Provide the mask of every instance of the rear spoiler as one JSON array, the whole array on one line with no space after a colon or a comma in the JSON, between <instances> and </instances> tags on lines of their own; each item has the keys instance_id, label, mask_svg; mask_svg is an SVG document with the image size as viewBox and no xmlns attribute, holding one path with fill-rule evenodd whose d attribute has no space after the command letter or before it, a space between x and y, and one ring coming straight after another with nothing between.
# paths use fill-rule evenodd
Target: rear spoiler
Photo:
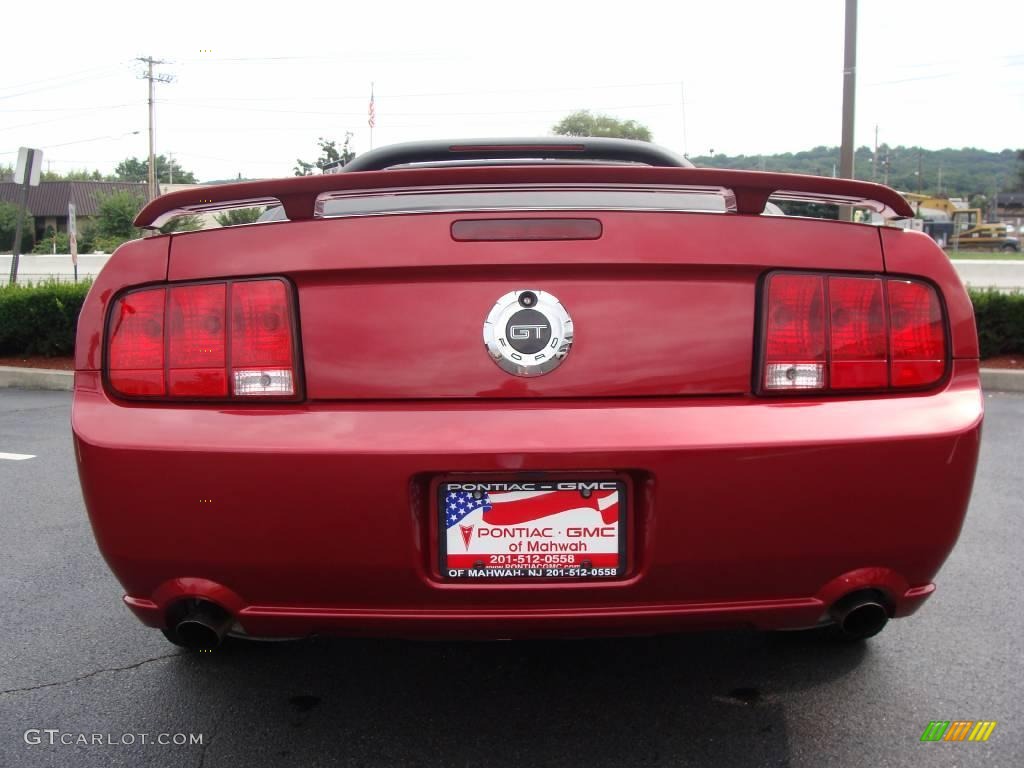
<instances>
[{"instance_id":1,"label":"rear spoiler","mask_svg":"<svg viewBox=\"0 0 1024 768\"><path fill-rule=\"evenodd\" d=\"M854 180L804 175L704 168L596 165L558 165L402 168L390 170L361 171L205 186L169 193L153 199L140 212L133 223L139 228L157 228L174 216L237 208L280 204L291 221L317 218L319 199L332 193L376 193L450 187L465 191L515 185L533 187L635 185L701 193L724 193L729 213L761 215L769 198L868 208L888 218L909 218L915 214L909 203L896 191L880 184Z\"/></svg>"}]
</instances>

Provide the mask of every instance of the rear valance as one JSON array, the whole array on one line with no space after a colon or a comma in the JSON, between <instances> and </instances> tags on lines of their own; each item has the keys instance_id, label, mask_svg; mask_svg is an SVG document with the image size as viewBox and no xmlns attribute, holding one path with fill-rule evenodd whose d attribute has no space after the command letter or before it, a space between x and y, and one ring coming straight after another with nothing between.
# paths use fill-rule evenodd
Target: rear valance
<instances>
[{"instance_id":1,"label":"rear valance","mask_svg":"<svg viewBox=\"0 0 1024 768\"><path fill-rule=\"evenodd\" d=\"M135 219L135 226L155 229L174 216L243 207L281 204L289 220L306 220L318 217L318 202L332 193L376 193L423 188L449 188L463 192L513 185L552 190L567 186L577 188L632 185L676 191L724 195L727 212L752 215L762 214L769 198L869 208L888 218L913 217L913 209L900 194L888 187L870 182L804 175L700 168L597 165L554 165L550 166L498 166L398 169L288 178L199 187L166 194L149 202Z\"/></svg>"}]
</instances>

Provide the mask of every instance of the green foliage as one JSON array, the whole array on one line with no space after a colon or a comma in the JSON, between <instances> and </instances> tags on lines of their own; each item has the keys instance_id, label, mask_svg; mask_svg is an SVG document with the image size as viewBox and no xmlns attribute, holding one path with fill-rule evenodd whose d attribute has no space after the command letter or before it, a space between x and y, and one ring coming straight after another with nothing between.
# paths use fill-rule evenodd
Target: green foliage
<instances>
[{"instance_id":1,"label":"green foliage","mask_svg":"<svg viewBox=\"0 0 1024 768\"><path fill-rule=\"evenodd\" d=\"M855 175L858 179L884 182L886 159L888 163L888 185L905 192L916 192L918 188L918 162L920 158L922 193L937 195L940 166L942 170L942 194L957 197L967 197L978 193L990 195L993 191L1011 188L1018 179L1017 152L1009 149L993 152L973 148L930 150L912 147L882 145L879 150L879 168L877 173L872 173L873 150L865 145L855 151ZM801 173L830 177L839 166L839 148L819 146L807 151L769 155L729 155L714 154L689 158L696 166L707 167Z\"/></svg>"},{"instance_id":2,"label":"green foliage","mask_svg":"<svg viewBox=\"0 0 1024 768\"><path fill-rule=\"evenodd\" d=\"M780 200L776 203L786 216L793 216L837 220L839 215L839 207L836 205L795 201Z\"/></svg>"},{"instance_id":3,"label":"green foliage","mask_svg":"<svg viewBox=\"0 0 1024 768\"><path fill-rule=\"evenodd\" d=\"M32 253L47 254L54 252L54 240L56 244L55 252L59 254L70 254L70 246L69 235L65 232L54 233L48 226L45 236L36 243ZM92 253L96 249L95 240L96 236L95 227L89 222L82 224L82 220L79 220L78 247L78 254Z\"/></svg>"},{"instance_id":4,"label":"green foliage","mask_svg":"<svg viewBox=\"0 0 1024 768\"><path fill-rule=\"evenodd\" d=\"M143 206L143 198L129 191L119 191L111 193L100 198L96 229L96 246L106 252L110 252L123 242L139 237L141 233L133 224L134 219Z\"/></svg>"},{"instance_id":5,"label":"green foliage","mask_svg":"<svg viewBox=\"0 0 1024 768\"><path fill-rule=\"evenodd\" d=\"M1004 293L990 290L986 291L971 290L970 294L974 307L982 359L1003 354L1024 354L1024 293Z\"/></svg>"},{"instance_id":6,"label":"green foliage","mask_svg":"<svg viewBox=\"0 0 1024 768\"><path fill-rule=\"evenodd\" d=\"M304 176L313 175L314 169L323 170L326 166L335 164L339 162L343 165L351 161L357 155L350 147L352 132L346 132L342 149L338 149L334 140L329 141L320 136L317 141L320 151L320 157L313 162L306 162L298 158L293 173L297 176Z\"/></svg>"},{"instance_id":7,"label":"green foliage","mask_svg":"<svg viewBox=\"0 0 1024 768\"><path fill-rule=\"evenodd\" d=\"M195 231L203 228L203 220L197 215L188 214L175 217L159 228L162 234L169 234L179 232Z\"/></svg>"},{"instance_id":8,"label":"green foliage","mask_svg":"<svg viewBox=\"0 0 1024 768\"><path fill-rule=\"evenodd\" d=\"M215 219L219 225L223 227L255 223L262 214L265 209L261 207L253 207L249 208L241 208L231 209L219 214L215 214Z\"/></svg>"},{"instance_id":9,"label":"green foliage","mask_svg":"<svg viewBox=\"0 0 1024 768\"><path fill-rule=\"evenodd\" d=\"M91 278L77 283L63 283L52 281L30 285L17 284L0 287L0 355L13 355L18 354L55 356L72 354L79 312L91 284Z\"/></svg>"},{"instance_id":10,"label":"green foliage","mask_svg":"<svg viewBox=\"0 0 1024 768\"><path fill-rule=\"evenodd\" d=\"M605 137L634 139L648 142L652 140L652 134L648 128L633 120L623 121L606 115L594 114L587 110L578 110L565 117L551 129L558 135L586 137Z\"/></svg>"},{"instance_id":11,"label":"green foliage","mask_svg":"<svg viewBox=\"0 0 1024 768\"><path fill-rule=\"evenodd\" d=\"M148 181L148 158L140 158L130 157L121 162L115 169L115 178L119 180L141 182ZM172 161L163 155L156 155L155 162L158 183L166 184L171 182ZM198 183L193 173L182 168L177 162L173 162L173 183L190 184Z\"/></svg>"},{"instance_id":12,"label":"green foliage","mask_svg":"<svg viewBox=\"0 0 1024 768\"><path fill-rule=\"evenodd\" d=\"M62 174L58 172L50 171L43 171L41 174L41 181L112 181L117 180L115 176L102 174L99 170L90 171L86 169L72 170Z\"/></svg>"},{"instance_id":13,"label":"green foliage","mask_svg":"<svg viewBox=\"0 0 1024 768\"><path fill-rule=\"evenodd\" d=\"M0 202L0 251L9 253L12 251L16 228L17 217L20 207L17 203ZM34 242L34 220L30 212L26 211L22 224L22 235L20 253L32 252Z\"/></svg>"}]
</instances>

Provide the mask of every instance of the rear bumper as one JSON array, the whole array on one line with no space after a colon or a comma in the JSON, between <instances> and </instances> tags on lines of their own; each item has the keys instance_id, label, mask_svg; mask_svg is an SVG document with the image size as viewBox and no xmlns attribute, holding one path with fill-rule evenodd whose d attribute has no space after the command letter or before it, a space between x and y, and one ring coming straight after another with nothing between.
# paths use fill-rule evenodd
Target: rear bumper
<instances>
[{"instance_id":1,"label":"rear bumper","mask_svg":"<svg viewBox=\"0 0 1024 768\"><path fill-rule=\"evenodd\" d=\"M127 406L109 401L93 372L77 373L73 423L83 491L99 547L128 594L127 603L146 624L163 626L168 608L183 597L203 596L223 604L248 634L292 637L313 632L407 636L509 636L639 632L740 625L773 628L813 626L839 596L864 587L884 591L897 617L912 613L931 592L933 579L957 539L969 498L980 440L982 405L977 362L960 360L946 388L934 394L841 400L766 401L743 397L580 402L334 404L253 407ZM630 476L633 490L628 577L620 582L505 585L444 583L437 576L429 483L442 473L602 472L611 470Z\"/></svg>"}]
</instances>

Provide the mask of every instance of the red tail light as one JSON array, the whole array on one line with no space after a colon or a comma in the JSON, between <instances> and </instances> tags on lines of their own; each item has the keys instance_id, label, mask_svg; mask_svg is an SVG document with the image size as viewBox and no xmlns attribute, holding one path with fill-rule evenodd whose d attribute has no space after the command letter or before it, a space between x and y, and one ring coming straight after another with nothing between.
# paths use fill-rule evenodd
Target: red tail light
<instances>
[{"instance_id":1,"label":"red tail light","mask_svg":"<svg viewBox=\"0 0 1024 768\"><path fill-rule=\"evenodd\" d=\"M114 307L110 322L109 363L109 377L111 385L120 393L131 396L157 396L165 394L164 329L165 289L159 288L130 293L118 300Z\"/></svg>"},{"instance_id":2,"label":"red tail light","mask_svg":"<svg viewBox=\"0 0 1024 768\"><path fill-rule=\"evenodd\" d=\"M170 288L168 334L169 338L168 393L173 396L192 397L216 397L223 398L227 396L227 381L225 373L226 341L225 305L226 284L220 283Z\"/></svg>"},{"instance_id":3,"label":"red tail light","mask_svg":"<svg viewBox=\"0 0 1024 768\"><path fill-rule=\"evenodd\" d=\"M770 299L766 319L764 387L768 389L818 389L824 387L826 354L824 280L821 276L777 274L770 278Z\"/></svg>"},{"instance_id":4,"label":"red tail light","mask_svg":"<svg viewBox=\"0 0 1024 768\"><path fill-rule=\"evenodd\" d=\"M891 380L893 386L912 387L927 385L941 378L945 368L945 337L941 308L935 291L928 285L907 280L890 280L888 285L891 344Z\"/></svg>"},{"instance_id":5,"label":"red tail light","mask_svg":"<svg viewBox=\"0 0 1024 768\"><path fill-rule=\"evenodd\" d=\"M122 295L113 306L108 332L108 382L119 395L196 399L246 399L254 397L295 397L298 379L295 352L292 296L285 281L278 279L254 280L178 285L167 288L145 289Z\"/></svg>"},{"instance_id":6,"label":"red tail light","mask_svg":"<svg viewBox=\"0 0 1024 768\"><path fill-rule=\"evenodd\" d=\"M234 394L239 395L276 395L291 396L295 392L294 358L289 301L284 283L277 281L252 281L232 284L232 351L231 360Z\"/></svg>"},{"instance_id":7,"label":"red tail light","mask_svg":"<svg viewBox=\"0 0 1024 768\"><path fill-rule=\"evenodd\" d=\"M774 273L765 282L760 387L767 392L810 390L825 391L878 390L890 388L921 388L941 380L947 366L945 328L939 297L932 286L923 282L896 278Z\"/></svg>"}]
</instances>

